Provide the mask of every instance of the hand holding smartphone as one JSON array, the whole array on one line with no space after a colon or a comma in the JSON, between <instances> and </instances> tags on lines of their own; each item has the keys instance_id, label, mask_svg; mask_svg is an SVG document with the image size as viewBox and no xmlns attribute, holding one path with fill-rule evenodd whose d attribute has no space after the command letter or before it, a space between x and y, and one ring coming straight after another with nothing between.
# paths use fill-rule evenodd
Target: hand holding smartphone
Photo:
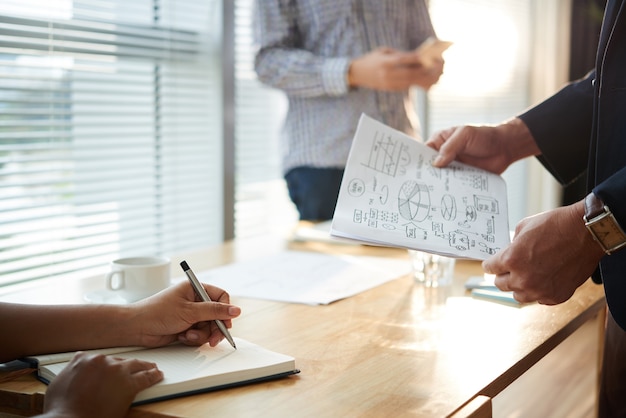
<instances>
[{"instance_id":1,"label":"hand holding smartphone","mask_svg":"<svg viewBox=\"0 0 626 418\"><path fill-rule=\"evenodd\" d=\"M428 37L419 47L414 50L419 56L421 60L424 67L429 68L433 66L437 60L441 60L443 59L442 55L444 51L448 49L452 44L452 42L440 40L433 37Z\"/></svg>"}]
</instances>

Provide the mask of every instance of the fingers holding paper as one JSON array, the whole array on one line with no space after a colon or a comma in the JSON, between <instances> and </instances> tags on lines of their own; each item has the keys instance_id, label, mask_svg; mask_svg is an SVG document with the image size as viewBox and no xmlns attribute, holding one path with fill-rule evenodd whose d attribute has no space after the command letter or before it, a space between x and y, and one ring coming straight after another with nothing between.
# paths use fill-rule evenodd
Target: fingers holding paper
<instances>
[{"instance_id":1,"label":"fingers holding paper","mask_svg":"<svg viewBox=\"0 0 626 418\"><path fill-rule=\"evenodd\" d=\"M426 145L438 151L439 154L433 165L437 167L444 167L456 160L500 175L512 163L528 156L539 155L540 151L526 125L518 117L494 126L476 126L468 125L449 128L436 133L427 141Z\"/></svg>"},{"instance_id":2,"label":"fingers holding paper","mask_svg":"<svg viewBox=\"0 0 626 418\"><path fill-rule=\"evenodd\" d=\"M466 125L442 130L431 137L425 144L440 152L433 164L438 167L443 167L456 160L500 175L512 162L505 148L505 144L499 137L495 127L487 126L476 126Z\"/></svg>"},{"instance_id":3,"label":"fingers holding paper","mask_svg":"<svg viewBox=\"0 0 626 418\"><path fill-rule=\"evenodd\" d=\"M483 263L483 268L486 273L496 275L494 283L501 290L514 292L515 299L522 303L537 302L548 305L559 304L569 299L577 288L587 280L595 269L600 259L604 254L585 229L582 219L582 201L578 203L539 214L522 220L517 226L514 238L510 245Z\"/></svg>"}]
</instances>

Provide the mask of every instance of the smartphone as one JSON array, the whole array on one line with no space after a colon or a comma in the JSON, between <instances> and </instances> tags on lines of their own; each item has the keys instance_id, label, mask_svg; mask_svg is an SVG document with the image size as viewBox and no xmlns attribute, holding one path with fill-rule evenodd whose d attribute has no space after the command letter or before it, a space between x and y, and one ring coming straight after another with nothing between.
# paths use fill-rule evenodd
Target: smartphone
<instances>
[{"instance_id":1,"label":"smartphone","mask_svg":"<svg viewBox=\"0 0 626 418\"><path fill-rule=\"evenodd\" d=\"M444 41L433 37L428 37L415 51L420 57L424 66L427 68L433 66L436 60L441 60L443 52L449 48L453 43L448 41Z\"/></svg>"}]
</instances>

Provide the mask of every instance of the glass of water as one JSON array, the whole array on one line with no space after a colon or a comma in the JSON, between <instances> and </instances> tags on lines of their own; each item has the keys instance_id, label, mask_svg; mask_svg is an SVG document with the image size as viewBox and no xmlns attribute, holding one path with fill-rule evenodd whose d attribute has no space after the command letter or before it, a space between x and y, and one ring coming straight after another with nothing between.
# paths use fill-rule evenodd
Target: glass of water
<instances>
[{"instance_id":1,"label":"glass of water","mask_svg":"<svg viewBox=\"0 0 626 418\"><path fill-rule=\"evenodd\" d=\"M430 287L437 287L451 285L454 273L455 259L453 258L425 252L413 250L408 250L412 265L414 278L417 283Z\"/></svg>"}]
</instances>

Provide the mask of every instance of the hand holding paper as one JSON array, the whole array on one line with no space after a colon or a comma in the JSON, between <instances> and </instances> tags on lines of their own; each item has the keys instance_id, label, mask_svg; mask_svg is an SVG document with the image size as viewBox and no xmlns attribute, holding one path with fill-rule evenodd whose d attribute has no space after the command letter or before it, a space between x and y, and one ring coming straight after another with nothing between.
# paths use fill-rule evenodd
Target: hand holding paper
<instances>
[{"instance_id":1,"label":"hand holding paper","mask_svg":"<svg viewBox=\"0 0 626 418\"><path fill-rule=\"evenodd\" d=\"M437 152L419 141L363 115L358 126L347 163L332 224L331 235L387 246L395 246L435 253L447 256L485 260L510 243L509 233L506 185L501 176L454 161L446 168L435 167L432 163L437 156Z\"/></svg>"}]
</instances>

